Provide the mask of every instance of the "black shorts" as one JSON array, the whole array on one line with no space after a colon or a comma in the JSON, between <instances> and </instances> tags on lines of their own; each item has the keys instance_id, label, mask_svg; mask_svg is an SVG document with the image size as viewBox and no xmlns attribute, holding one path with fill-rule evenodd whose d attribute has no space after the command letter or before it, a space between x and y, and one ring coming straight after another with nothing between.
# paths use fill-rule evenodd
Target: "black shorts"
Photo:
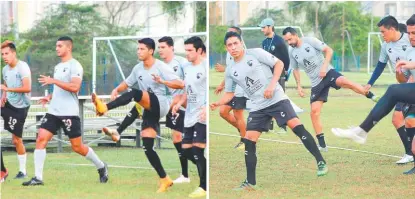
<instances>
[{"instance_id":1,"label":"black shorts","mask_svg":"<svg viewBox=\"0 0 415 199\"><path fill-rule=\"evenodd\" d=\"M183 132L184 125L185 111L181 110L179 110L175 116L173 116L171 110L170 110L166 116L166 127L167 127L176 131Z\"/></svg>"},{"instance_id":2,"label":"black shorts","mask_svg":"<svg viewBox=\"0 0 415 199\"><path fill-rule=\"evenodd\" d=\"M226 104L227 105L232 107L232 109L239 110L244 110L246 107L247 98L245 97L233 97L231 101Z\"/></svg>"},{"instance_id":3,"label":"black shorts","mask_svg":"<svg viewBox=\"0 0 415 199\"><path fill-rule=\"evenodd\" d=\"M310 99L310 103L312 103L316 101L320 101L327 102L330 87L334 88L338 91L341 87L340 88L337 84L336 86L336 81L339 77L343 76L342 74L338 72L333 69L330 69L320 83L316 86L312 87L311 92Z\"/></svg>"},{"instance_id":4,"label":"black shorts","mask_svg":"<svg viewBox=\"0 0 415 199\"><path fill-rule=\"evenodd\" d=\"M395 111L401 112L401 110L402 112L405 105L405 103L399 102L395 105Z\"/></svg>"},{"instance_id":5,"label":"black shorts","mask_svg":"<svg viewBox=\"0 0 415 199\"><path fill-rule=\"evenodd\" d=\"M411 118L415 118L415 104L404 104L402 108L402 112L404 116L404 118L408 118L407 117Z\"/></svg>"},{"instance_id":6,"label":"black shorts","mask_svg":"<svg viewBox=\"0 0 415 199\"><path fill-rule=\"evenodd\" d=\"M1 117L3 118L4 122L4 129L10 132L16 136L20 138L22 138L23 129L28 112L29 108L30 107L22 108L17 108L13 106L8 102L6 102L4 107L1 108Z\"/></svg>"},{"instance_id":7,"label":"black shorts","mask_svg":"<svg viewBox=\"0 0 415 199\"><path fill-rule=\"evenodd\" d=\"M154 93L150 92L148 92L150 100L150 110L145 109L143 113L143 118L142 116L143 121L141 127L142 131L143 130L147 128L153 128L156 132L160 132L160 106L158 98Z\"/></svg>"},{"instance_id":8,"label":"black shorts","mask_svg":"<svg viewBox=\"0 0 415 199\"><path fill-rule=\"evenodd\" d=\"M183 134L184 134L182 141L182 144L202 143L206 143L206 133L207 129L206 124L196 123L194 126L190 127L185 127L184 130Z\"/></svg>"},{"instance_id":9,"label":"black shorts","mask_svg":"<svg viewBox=\"0 0 415 199\"><path fill-rule=\"evenodd\" d=\"M252 112L249 113L247 121L247 131L257 131L261 132L268 131L272 118L276 118L275 119L280 127L284 125L290 120L297 117L297 116L292 106L289 101L290 100L282 100L282 101L263 109Z\"/></svg>"},{"instance_id":10,"label":"black shorts","mask_svg":"<svg viewBox=\"0 0 415 199\"><path fill-rule=\"evenodd\" d=\"M41 120L41 123L40 128L46 129L54 135L56 135L58 130L62 128L64 132L70 139L77 138L81 136L81 122L79 116L57 116L47 113L46 114Z\"/></svg>"}]
</instances>

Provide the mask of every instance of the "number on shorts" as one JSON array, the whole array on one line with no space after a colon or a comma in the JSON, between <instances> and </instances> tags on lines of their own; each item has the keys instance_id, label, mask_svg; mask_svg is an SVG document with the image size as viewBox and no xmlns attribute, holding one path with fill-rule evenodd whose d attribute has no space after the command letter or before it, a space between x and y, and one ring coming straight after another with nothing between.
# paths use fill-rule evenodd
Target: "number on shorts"
<instances>
[{"instance_id":1,"label":"number on shorts","mask_svg":"<svg viewBox=\"0 0 415 199\"><path fill-rule=\"evenodd\" d=\"M71 131L72 122L71 119L63 119L62 122L63 122L65 126L67 131Z\"/></svg>"},{"instance_id":2,"label":"number on shorts","mask_svg":"<svg viewBox=\"0 0 415 199\"><path fill-rule=\"evenodd\" d=\"M177 121L177 118L181 115L178 113L175 114L177 115L172 115L172 124L175 125L176 125Z\"/></svg>"},{"instance_id":3,"label":"number on shorts","mask_svg":"<svg viewBox=\"0 0 415 199\"><path fill-rule=\"evenodd\" d=\"M14 130L14 127L17 122L17 120L15 118L9 117L9 122L8 123L11 130Z\"/></svg>"}]
</instances>

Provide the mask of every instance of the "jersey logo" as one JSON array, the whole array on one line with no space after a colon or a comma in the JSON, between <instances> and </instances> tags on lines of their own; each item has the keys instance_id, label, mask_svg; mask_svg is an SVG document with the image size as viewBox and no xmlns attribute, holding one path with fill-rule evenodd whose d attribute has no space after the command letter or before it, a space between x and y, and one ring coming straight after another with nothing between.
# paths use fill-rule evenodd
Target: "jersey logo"
<instances>
[{"instance_id":1,"label":"jersey logo","mask_svg":"<svg viewBox=\"0 0 415 199\"><path fill-rule=\"evenodd\" d=\"M190 84L187 88L187 94L192 94L193 93L191 85Z\"/></svg>"},{"instance_id":2,"label":"jersey logo","mask_svg":"<svg viewBox=\"0 0 415 199\"><path fill-rule=\"evenodd\" d=\"M197 73L197 77L196 75L197 79L201 79L200 78L202 75L202 73Z\"/></svg>"},{"instance_id":3,"label":"jersey logo","mask_svg":"<svg viewBox=\"0 0 415 199\"><path fill-rule=\"evenodd\" d=\"M279 113L282 115L280 116L284 118L285 117L285 113L283 112Z\"/></svg>"},{"instance_id":4,"label":"jersey logo","mask_svg":"<svg viewBox=\"0 0 415 199\"><path fill-rule=\"evenodd\" d=\"M238 76L238 73L235 71L233 75L236 77Z\"/></svg>"},{"instance_id":5,"label":"jersey logo","mask_svg":"<svg viewBox=\"0 0 415 199\"><path fill-rule=\"evenodd\" d=\"M64 67L63 72L66 72L67 68L65 68Z\"/></svg>"},{"instance_id":6,"label":"jersey logo","mask_svg":"<svg viewBox=\"0 0 415 199\"><path fill-rule=\"evenodd\" d=\"M275 45L271 46L271 50L274 51L275 50L275 46L273 46Z\"/></svg>"},{"instance_id":7,"label":"jersey logo","mask_svg":"<svg viewBox=\"0 0 415 199\"><path fill-rule=\"evenodd\" d=\"M249 88L252 84L253 86L254 80L250 78L247 76L246 78L245 76L246 86Z\"/></svg>"},{"instance_id":8,"label":"jersey logo","mask_svg":"<svg viewBox=\"0 0 415 199\"><path fill-rule=\"evenodd\" d=\"M138 79L142 81L142 79L143 81L142 76L138 76L140 77Z\"/></svg>"},{"instance_id":9,"label":"jersey logo","mask_svg":"<svg viewBox=\"0 0 415 199\"><path fill-rule=\"evenodd\" d=\"M409 59L409 61L412 61L412 59Z\"/></svg>"},{"instance_id":10,"label":"jersey logo","mask_svg":"<svg viewBox=\"0 0 415 199\"><path fill-rule=\"evenodd\" d=\"M306 52L310 52L310 47L306 47L305 50Z\"/></svg>"},{"instance_id":11,"label":"jersey logo","mask_svg":"<svg viewBox=\"0 0 415 199\"><path fill-rule=\"evenodd\" d=\"M298 59L298 55L295 55L294 57L297 61Z\"/></svg>"},{"instance_id":12,"label":"jersey logo","mask_svg":"<svg viewBox=\"0 0 415 199\"><path fill-rule=\"evenodd\" d=\"M407 45L403 45L402 48L403 51L406 51L407 47Z\"/></svg>"},{"instance_id":13,"label":"jersey logo","mask_svg":"<svg viewBox=\"0 0 415 199\"><path fill-rule=\"evenodd\" d=\"M390 47L388 50L389 53L392 53L392 49Z\"/></svg>"},{"instance_id":14,"label":"jersey logo","mask_svg":"<svg viewBox=\"0 0 415 199\"><path fill-rule=\"evenodd\" d=\"M396 62L400 61L400 58L398 56L396 59Z\"/></svg>"},{"instance_id":15,"label":"jersey logo","mask_svg":"<svg viewBox=\"0 0 415 199\"><path fill-rule=\"evenodd\" d=\"M7 75L5 75L4 79L7 81Z\"/></svg>"},{"instance_id":16,"label":"jersey logo","mask_svg":"<svg viewBox=\"0 0 415 199\"><path fill-rule=\"evenodd\" d=\"M304 65L308 67L312 65L311 62L305 59L303 61Z\"/></svg>"},{"instance_id":17,"label":"jersey logo","mask_svg":"<svg viewBox=\"0 0 415 199\"><path fill-rule=\"evenodd\" d=\"M249 60L247 63L249 67L250 65L250 68L253 64L253 60Z\"/></svg>"},{"instance_id":18,"label":"jersey logo","mask_svg":"<svg viewBox=\"0 0 415 199\"><path fill-rule=\"evenodd\" d=\"M175 73L176 71L177 73L178 67L178 66L174 66L173 68Z\"/></svg>"}]
</instances>

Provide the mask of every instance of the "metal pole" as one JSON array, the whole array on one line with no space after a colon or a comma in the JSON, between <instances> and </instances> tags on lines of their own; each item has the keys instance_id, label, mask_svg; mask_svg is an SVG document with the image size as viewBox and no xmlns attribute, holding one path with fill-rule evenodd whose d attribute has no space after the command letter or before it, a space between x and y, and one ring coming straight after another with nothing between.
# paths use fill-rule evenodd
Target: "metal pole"
<instances>
[{"instance_id":1,"label":"metal pole","mask_svg":"<svg viewBox=\"0 0 415 199\"><path fill-rule=\"evenodd\" d=\"M348 39L349 43L352 53L356 66L357 68L358 64L354 51L351 41L350 35L348 31L346 30L343 31L346 32Z\"/></svg>"},{"instance_id":2,"label":"metal pole","mask_svg":"<svg viewBox=\"0 0 415 199\"><path fill-rule=\"evenodd\" d=\"M345 58L345 48L344 41L345 35L344 37L345 23L345 11L344 6L343 4L343 8L342 23L342 27L343 31L342 36L342 70L340 71L344 71L344 67L345 61L344 56Z\"/></svg>"},{"instance_id":3,"label":"metal pole","mask_svg":"<svg viewBox=\"0 0 415 199\"><path fill-rule=\"evenodd\" d=\"M96 41L94 37L93 40L93 47L92 62L93 66L92 71L93 69L92 74L92 92L95 93L96 93L96 70L97 72L96 67Z\"/></svg>"},{"instance_id":4,"label":"metal pole","mask_svg":"<svg viewBox=\"0 0 415 199\"><path fill-rule=\"evenodd\" d=\"M124 74L120 65L117 57L115 53L111 43L110 40L107 40L107 42L113 55L117 66L120 72L123 79L124 81L125 79L125 78Z\"/></svg>"}]
</instances>

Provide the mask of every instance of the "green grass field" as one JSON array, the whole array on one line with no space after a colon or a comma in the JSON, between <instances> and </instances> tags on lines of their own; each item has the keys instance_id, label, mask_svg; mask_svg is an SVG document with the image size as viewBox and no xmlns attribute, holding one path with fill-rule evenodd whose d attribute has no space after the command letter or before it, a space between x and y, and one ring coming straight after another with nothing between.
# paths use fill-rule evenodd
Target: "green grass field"
<instances>
[{"instance_id":1,"label":"green grass field","mask_svg":"<svg viewBox=\"0 0 415 199\"><path fill-rule=\"evenodd\" d=\"M397 158L329 148L328 153L322 153L329 165L329 175L322 177L317 177L315 160L306 150L303 145L290 144L260 140L257 144L257 154L258 158L257 171L257 184L260 190L253 192L236 192L231 189L239 186L246 176L244 153L233 148L240 138L210 134L210 199L235 198L381 198L413 198L413 191L415 176L405 176L401 173L411 168L413 164L401 166L396 165ZM391 115L386 117L370 132L367 143L363 145L359 145L349 140L337 138L329 130L334 127L346 127L360 124L375 104L371 101L348 90L337 90L331 89L329 100L325 105L321 114L327 145L332 146L401 156L404 152L399 136L391 123ZM296 104L307 111L299 115L306 128L314 135L309 114L309 96L300 99L294 89L288 89L287 94ZM210 132L238 135L236 130L220 118L218 111L210 112ZM301 142L289 129L288 134L264 133L261 138L286 141ZM217 100L218 96L214 95L212 90L222 79L222 74L211 71L210 89L210 100ZM344 73L346 77L364 85L369 78L368 74ZM377 84L385 84L395 83L393 75L382 75ZM373 92L382 94L387 88L373 88ZM302 78L303 84L309 85L308 79L303 73ZM294 86L293 76L287 85ZM306 89L308 95L311 89Z\"/></svg>"},{"instance_id":2,"label":"green grass field","mask_svg":"<svg viewBox=\"0 0 415 199\"><path fill-rule=\"evenodd\" d=\"M191 180L191 184L177 184L172 186L167 193L155 194L158 187L158 178L157 173L153 170L141 148L119 148L93 147L98 156L110 166L109 171L109 180L107 184L100 184L97 171L91 163L83 157L73 152L69 152L70 148L66 148L64 153L47 153L44 170L44 186L28 187L21 186L22 180L17 180L13 179L14 175L18 172L18 164L16 153L12 152L4 152L4 159L6 166L9 170L9 177L5 182L1 184L1 199L28 198L45 198L49 199L62 198L73 199L112 198L138 199L161 198L171 199L172 198L186 198L188 194L195 190L199 184L199 179L196 167L189 161L189 173ZM180 165L176 151L171 143L164 142L164 147L168 147L171 149L163 149L157 150L164 167L167 173L173 180L179 176L181 171ZM31 179L34 174L33 152L29 152L27 162L27 171ZM110 165L132 167L140 167L138 168L115 168ZM87 164L92 166L75 166L69 164Z\"/></svg>"}]
</instances>

